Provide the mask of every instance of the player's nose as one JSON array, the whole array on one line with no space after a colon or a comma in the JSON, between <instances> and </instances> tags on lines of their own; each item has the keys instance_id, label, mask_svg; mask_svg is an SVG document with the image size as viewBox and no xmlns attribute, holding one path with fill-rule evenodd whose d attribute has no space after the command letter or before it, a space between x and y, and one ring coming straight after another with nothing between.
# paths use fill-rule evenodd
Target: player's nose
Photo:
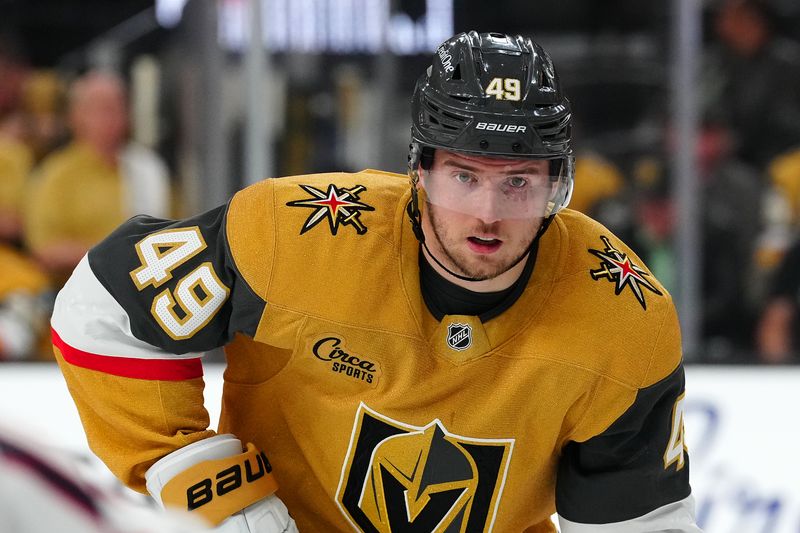
<instances>
[{"instance_id":1,"label":"player's nose","mask_svg":"<svg viewBox=\"0 0 800 533\"><path fill-rule=\"evenodd\" d=\"M485 224L491 224L502 219L502 193L494 188L485 188L480 196L475 203L474 207L475 209L474 213L476 217Z\"/></svg>"}]
</instances>

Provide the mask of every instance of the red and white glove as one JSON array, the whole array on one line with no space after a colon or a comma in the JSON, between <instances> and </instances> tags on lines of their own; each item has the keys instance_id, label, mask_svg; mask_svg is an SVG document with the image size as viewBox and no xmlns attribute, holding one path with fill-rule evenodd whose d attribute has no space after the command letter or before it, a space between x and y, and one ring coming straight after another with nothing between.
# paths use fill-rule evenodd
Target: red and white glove
<instances>
[{"instance_id":1,"label":"red and white glove","mask_svg":"<svg viewBox=\"0 0 800 533\"><path fill-rule=\"evenodd\" d=\"M284 504L275 494L278 485L271 474L271 467L265 455L250 444L243 450L240 440L229 434L222 434L199 441L178 450L164 457L149 468L145 475L147 489L157 502L164 507L175 507L198 514L215 527L213 531L223 533L297 533L297 529Z\"/></svg>"}]
</instances>

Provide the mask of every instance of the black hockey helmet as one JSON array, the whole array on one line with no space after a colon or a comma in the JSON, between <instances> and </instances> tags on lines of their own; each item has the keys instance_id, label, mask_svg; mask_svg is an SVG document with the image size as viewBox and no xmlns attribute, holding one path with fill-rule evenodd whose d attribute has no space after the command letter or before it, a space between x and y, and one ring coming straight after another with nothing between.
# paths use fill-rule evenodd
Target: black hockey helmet
<instances>
[{"instance_id":1,"label":"black hockey helmet","mask_svg":"<svg viewBox=\"0 0 800 533\"><path fill-rule=\"evenodd\" d=\"M574 160L571 144L571 109L549 55L539 44L528 37L470 31L456 35L443 43L434 54L433 63L417 81L412 100L412 127L409 160L409 173L415 190L418 180L417 168L430 168L434 149L438 149L492 157L542 159L552 160L551 171L553 181L560 181L547 215L553 215L568 203L573 188Z\"/></svg>"}]
</instances>

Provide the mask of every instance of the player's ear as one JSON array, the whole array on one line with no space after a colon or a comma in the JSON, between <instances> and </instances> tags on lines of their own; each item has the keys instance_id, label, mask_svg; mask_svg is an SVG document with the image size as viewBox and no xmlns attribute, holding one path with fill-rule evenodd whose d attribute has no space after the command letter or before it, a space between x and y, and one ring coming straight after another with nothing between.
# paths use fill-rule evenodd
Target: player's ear
<instances>
[{"instance_id":1,"label":"player's ear","mask_svg":"<svg viewBox=\"0 0 800 533\"><path fill-rule=\"evenodd\" d=\"M428 171L423 168L421 164L417 166L417 170L419 178L419 182L421 187L425 188L427 184L428 172Z\"/></svg>"}]
</instances>

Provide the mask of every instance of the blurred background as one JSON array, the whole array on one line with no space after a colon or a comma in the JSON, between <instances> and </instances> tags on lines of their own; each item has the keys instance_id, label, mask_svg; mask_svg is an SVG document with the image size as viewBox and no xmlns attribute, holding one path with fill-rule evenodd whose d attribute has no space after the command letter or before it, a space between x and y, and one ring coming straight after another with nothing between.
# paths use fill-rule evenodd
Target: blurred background
<instances>
[{"instance_id":1,"label":"blurred background","mask_svg":"<svg viewBox=\"0 0 800 533\"><path fill-rule=\"evenodd\" d=\"M471 29L533 35L551 54L574 108L577 175L572 207L598 219L629 244L675 297L682 323L689 382L693 388L697 446L715 460L699 461L701 517L708 531L798 531L800 494L776 450L774 441L752 429L793 398L800 341L800 4L795 0L605 0L498 0L114 0L0 0L0 361L41 363L37 365L0 365L0 377L51 371L47 319L54 295L85 251L133 213L180 218L221 204L237 190L264 177L371 168L405 173L411 90L439 43L454 33ZM773 456L757 473L737 471L738 457Z\"/></svg>"},{"instance_id":2,"label":"blurred background","mask_svg":"<svg viewBox=\"0 0 800 533\"><path fill-rule=\"evenodd\" d=\"M174 217L190 215L223 203L238 189L263 177L370 168L404 172L410 126L409 95L437 45L455 32L473 29L534 35L551 53L574 107L578 170L572 207L594 216L638 250L640 257L676 297L683 324L687 362L774 364L796 362L800 252L792 253L800 217L800 3L784 0L675 0L662 2L561 0L483 2L476 0L119 0L3 0L0 29L0 263L7 274L0 284L0 353L6 359L49 358L47 347L39 355L37 319L45 302L31 302L28 294L55 291L84 252L128 216L139 212Z\"/></svg>"}]
</instances>

